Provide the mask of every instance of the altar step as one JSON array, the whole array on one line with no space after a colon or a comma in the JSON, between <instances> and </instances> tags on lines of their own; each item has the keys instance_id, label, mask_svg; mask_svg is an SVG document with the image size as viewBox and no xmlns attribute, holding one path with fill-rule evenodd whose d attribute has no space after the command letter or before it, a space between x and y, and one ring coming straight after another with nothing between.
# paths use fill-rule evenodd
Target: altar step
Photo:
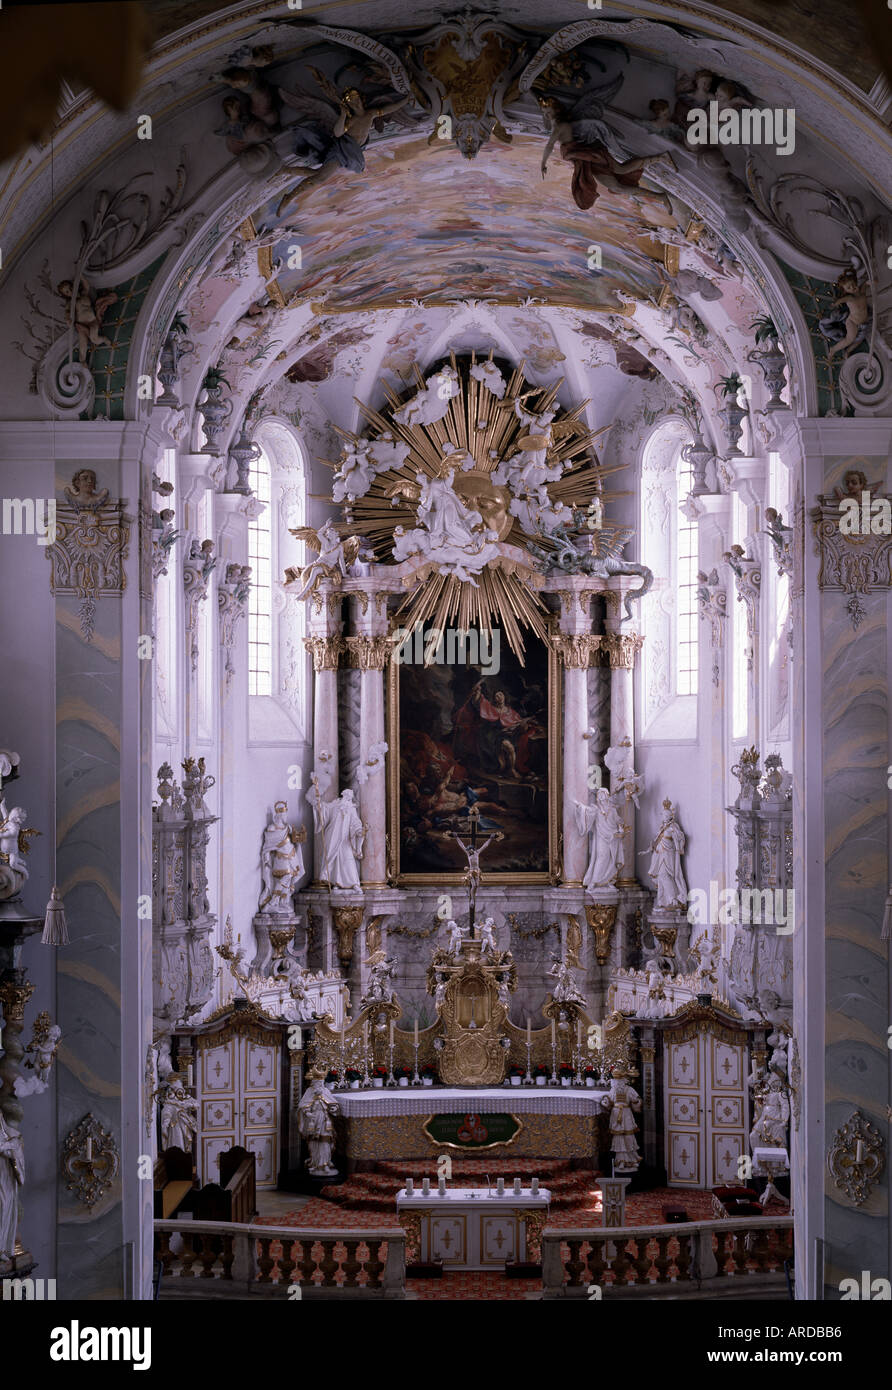
<instances>
[{"instance_id":1,"label":"altar step","mask_svg":"<svg viewBox=\"0 0 892 1390\"><path fill-rule=\"evenodd\" d=\"M527 1188L534 1173L539 1179L540 1186L550 1189L552 1196L551 1211L576 1208L585 1204L585 1198L592 1192L594 1175L591 1171L572 1168L569 1160L491 1159L453 1158L450 1184L476 1188L486 1188L489 1173L494 1187L497 1177L504 1177L509 1185L517 1175ZM427 1176L435 1187L437 1178L436 1159L427 1160L383 1161L377 1163L374 1170L354 1173L342 1185L325 1187L321 1195L328 1201L346 1210L394 1213L396 1193L404 1186L405 1177L411 1177L418 1183Z\"/></svg>"}]
</instances>

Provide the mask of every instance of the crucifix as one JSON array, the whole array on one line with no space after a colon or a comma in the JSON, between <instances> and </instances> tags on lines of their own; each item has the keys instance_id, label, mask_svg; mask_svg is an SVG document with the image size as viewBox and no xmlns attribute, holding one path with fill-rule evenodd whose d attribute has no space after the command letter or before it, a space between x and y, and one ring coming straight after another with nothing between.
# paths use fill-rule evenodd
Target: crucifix
<instances>
[{"instance_id":1,"label":"crucifix","mask_svg":"<svg viewBox=\"0 0 892 1390\"><path fill-rule=\"evenodd\" d=\"M468 831L470 844L465 844L455 831L450 833L467 856L468 862L466 877L468 888L469 914L469 938L474 940L474 934L477 890L481 880L479 856L493 842L504 838L501 831L495 831L479 847L477 842L479 829L479 811L476 805L470 808L468 814Z\"/></svg>"}]
</instances>

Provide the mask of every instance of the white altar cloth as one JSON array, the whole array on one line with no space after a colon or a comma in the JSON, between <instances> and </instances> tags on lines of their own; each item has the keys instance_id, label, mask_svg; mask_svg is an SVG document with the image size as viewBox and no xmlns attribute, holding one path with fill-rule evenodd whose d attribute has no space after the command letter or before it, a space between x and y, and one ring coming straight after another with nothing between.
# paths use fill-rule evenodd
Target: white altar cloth
<instances>
[{"instance_id":1,"label":"white altar cloth","mask_svg":"<svg viewBox=\"0 0 892 1390\"><path fill-rule=\"evenodd\" d=\"M422 1261L440 1260L446 1268L456 1270L480 1270L504 1267L506 1261L524 1260L527 1256L525 1212L532 1211L546 1212L551 1198L551 1191L542 1187L534 1197L529 1187L523 1189L521 1195L515 1195L510 1181L506 1181L506 1189L502 1197L493 1189L448 1187L442 1197L435 1188L425 1197L418 1185L409 1197L403 1188L397 1195L397 1216L406 1216L415 1210L419 1215L420 1257Z\"/></svg>"},{"instance_id":2,"label":"white altar cloth","mask_svg":"<svg viewBox=\"0 0 892 1390\"><path fill-rule=\"evenodd\" d=\"M477 1088L416 1088L334 1092L342 1113L346 1118L367 1118L385 1116L467 1113L490 1114L497 1113L598 1115L601 1111L601 1098L609 1093L607 1088L511 1087Z\"/></svg>"}]
</instances>

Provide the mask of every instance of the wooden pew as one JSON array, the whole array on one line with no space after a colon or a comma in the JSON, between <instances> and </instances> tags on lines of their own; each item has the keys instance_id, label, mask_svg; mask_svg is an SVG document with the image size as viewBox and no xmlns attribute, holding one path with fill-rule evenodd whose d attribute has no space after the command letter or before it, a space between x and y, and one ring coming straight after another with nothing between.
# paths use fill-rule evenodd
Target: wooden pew
<instances>
[{"instance_id":1,"label":"wooden pew","mask_svg":"<svg viewBox=\"0 0 892 1390\"><path fill-rule=\"evenodd\" d=\"M154 1214L156 1219L170 1219L177 1213L185 1210L184 1203L195 1187L192 1154L184 1152L181 1148L173 1146L161 1152L156 1160L153 1172L154 1200Z\"/></svg>"},{"instance_id":2,"label":"wooden pew","mask_svg":"<svg viewBox=\"0 0 892 1390\"><path fill-rule=\"evenodd\" d=\"M249 1223L256 1214L256 1155L240 1146L235 1146L219 1155L220 1183L207 1183L195 1194L193 1210L196 1220Z\"/></svg>"}]
</instances>

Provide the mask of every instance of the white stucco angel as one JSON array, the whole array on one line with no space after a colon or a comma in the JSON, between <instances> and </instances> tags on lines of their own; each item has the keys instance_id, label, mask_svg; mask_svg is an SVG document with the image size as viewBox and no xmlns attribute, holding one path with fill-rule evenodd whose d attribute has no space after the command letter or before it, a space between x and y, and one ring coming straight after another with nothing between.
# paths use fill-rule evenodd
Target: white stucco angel
<instances>
[{"instance_id":1,"label":"white stucco angel","mask_svg":"<svg viewBox=\"0 0 892 1390\"><path fill-rule=\"evenodd\" d=\"M388 959L384 950L380 949L370 956L367 962L370 972L367 990L361 1001L361 1007L365 1008L369 1004L385 1002L389 1003L393 997L393 977L395 966L394 961Z\"/></svg>"},{"instance_id":2,"label":"white stucco angel","mask_svg":"<svg viewBox=\"0 0 892 1390\"><path fill-rule=\"evenodd\" d=\"M643 774L637 774L634 770L632 758L631 741L627 738L617 745L608 747L604 755L604 763L611 775L611 790L614 795L633 801L636 807L640 809L639 797L644 792L645 782Z\"/></svg>"},{"instance_id":3,"label":"white stucco angel","mask_svg":"<svg viewBox=\"0 0 892 1390\"><path fill-rule=\"evenodd\" d=\"M681 859L686 843L686 838L677 821L675 810L669 798L663 800L663 817L657 834L646 853L651 853L649 872L656 885L655 908L687 908L687 886L681 866Z\"/></svg>"},{"instance_id":4,"label":"white stucco angel","mask_svg":"<svg viewBox=\"0 0 892 1390\"><path fill-rule=\"evenodd\" d=\"M364 785L375 773L383 771L385 766L385 759L389 746L386 741L373 743L369 748L367 757L357 769L356 776L356 782L360 785Z\"/></svg>"},{"instance_id":5,"label":"white stucco angel","mask_svg":"<svg viewBox=\"0 0 892 1390\"><path fill-rule=\"evenodd\" d=\"M28 851L28 837L37 834L36 830L24 828L28 813L21 807L7 807L5 799L0 799L0 899L9 899L19 893L30 876L25 856Z\"/></svg>"},{"instance_id":6,"label":"white stucco angel","mask_svg":"<svg viewBox=\"0 0 892 1390\"><path fill-rule=\"evenodd\" d=\"M487 916L482 925L480 935L482 951L483 955L494 953L498 950L495 935L495 921L491 916Z\"/></svg>"},{"instance_id":7,"label":"white stucco angel","mask_svg":"<svg viewBox=\"0 0 892 1390\"><path fill-rule=\"evenodd\" d=\"M62 1030L58 1025L50 1024L48 1013L44 1012L35 1020L32 1041L27 1045L24 1065L31 1075L20 1075L16 1077L14 1089L17 1096L22 1097L42 1093L48 1089L50 1072L62 1035Z\"/></svg>"},{"instance_id":8,"label":"white stucco angel","mask_svg":"<svg viewBox=\"0 0 892 1390\"><path fill-rule=\"evenodd\" d=\"M296 829L287 822L287 802L279 801L275 805L271 821L263 833L260 857L262 886L258 907L258 911L278 915L289 915L293 910L293 894L305 872L301 847L307 836L305 828Z\"/></svg>"},{"instance_id":9,"label":"white stucco angel","mask_svg":"<svg viewBox=\"0 0 892 1390\"><path fill-rule=\"evenodd\" d=\"M573 978L570 967L558 957L554 957L552 965L547 974L557 980L552 993L552 997L556 1002L565 1003L574 1003L584 1007L586 1003L585 997L579 990Z\"/></svg>"},{"instance_id":10,"label":"white stucco angel","mask_svg":"<svg viewBox=\"0 0 892 1390\"><path fill-rule=\"evenodd\" d=\"M446 365L427 378L425 386L393 413L393 418L396 423L409 427L417 425L428 425L442 420L448 412L450 402L461 390L458 374L453 367Z\"/></svg>"},{"instance_id":11,"label":"white stucco angel","mask_svg":"<svg viewBox=\"0 0 892 1390\"><path fill-rule=\"evenodd\" d=\"M457 922L453 919L449 919L446 924L448 933L447 947L447 951L449 955L456 957L460 955L463 941L463 933Z\"/></svg>"},{"instance_id":12,"label":"white stucco angel","mask_svg":"<svg viewBox=\"0 0 892 1390\"><path fill-rule=\"evenodd\" d=\"M300 591L296 596L301 599L317 586L321 579L326 578L338 583L346 576L360 549L359 537L352 536L341 540L332 521L326 521L317 532L314 528L306 527L291 529L291 535L319 552L317 558L301 569L290 567L285 571L286 584L300 584Z\"/></svg>"},{"instance_id":13,"label":"white stucco angel","mask_svg":"<svg viewBox=\"0 0 892 1390\"><path fill-rule=\"evenodd\" d=\"M494 395L500 400L505 396L506 384L503 374L494 362L488 360L483 362L479 362L472 366L469 373L470 377L479 381Z\"/></svg>"},{"instance_id":14,"label":"white stucco angel","mask_svg":"<svg viewBox=\"0 0 892 1390\"><path fill-rule=\"evenodd\" d=\"M392 432L386 430L380 437L369 442L368 452L374 464L376 472L382 472L400 468L406 461L411 451L410 444L396 439Z\"/></svg>"},{"instance_id":15,"label":"white stucco angel","mask_svg":"<svg viewBox=\"0 0 892 1390\"><path fill-rule=\"evenodd\" d=\"M569 525L573 518L572 512L565 504L552 502L545 488L540 488L537 493L522 497L513 497L509 505L509 513L516 517L526 534L550 533L562 525Z\"/></svg>"},{"instance_id":16,"label":"white stucco angel","mask_svg":"<svg viewBox=\"0 0 892 1390\"><path fill-rule=\"evenodd\" d=\"M790 1116L790 1105L787 1086L780 1076L773 1074L754 1088L755 1098L759 1107L750 1135L751 1150L762 1147L787 1149L788 1145L788 1127Z\"/></svg>"},{"instance_id":17,"label":"white stucco angel","mask_svg":"<svg viewBox=\"0 0 892 1390\"><path fill-rule=\"evenodd\" d=\"M313 802L316 834L321 837L323 869L323 877L333 888L358 889L360 885L358 864L361 860L365 831L354 802L353 792L348 787L333 801L323 801L315 785L311 798Z\"/></svg>"},{"instance_id":18,"label":"white stucco angel","mask_svg":"<svg viewBox=\"0 0 892 1390\"><path fill-rule=\"evenodd\" d=\"M590 806L574 801L576 826L581 836L591 834L591 850L588 865L583 879L584 887L590 890L614 885L619 874L621 853L621 843L624 832L622 823L608 792L605 788L598 788Z\"/></svg>"},{"instance_id":19,"label":"white stucco angel","mask_svg":"<svg viewBox=\"0 0 892 1390\"><path fill-rule=\"evenodd\" d=\"M338 469L334 477L332 488L332 499L339 503L365 496L373 482L377 471L370 453L369 442L365 440L351 440L344 443Z\"/></svg>"}]
</instances>

